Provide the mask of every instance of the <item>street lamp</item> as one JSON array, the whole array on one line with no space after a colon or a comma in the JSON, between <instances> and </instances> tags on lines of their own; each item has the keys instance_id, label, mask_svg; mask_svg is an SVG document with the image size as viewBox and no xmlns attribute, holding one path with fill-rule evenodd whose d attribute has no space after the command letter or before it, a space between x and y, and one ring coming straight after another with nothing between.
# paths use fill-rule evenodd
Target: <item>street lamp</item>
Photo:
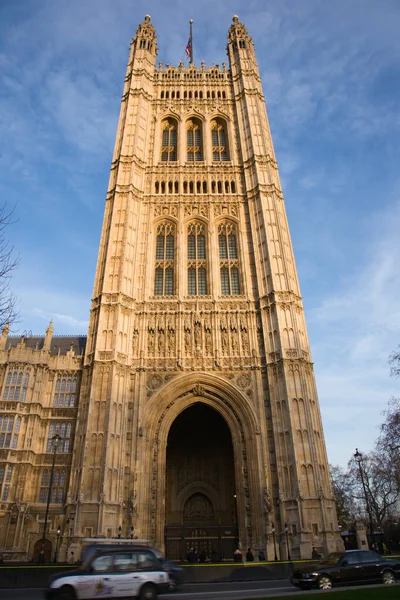
<instances>
[{"instance_id":1,"label":"street lamp","mask_svg":"<svg viewBox=\"0 0 400 600\"><path fill-rule=\"evenodd\" d=\"M285 535L286 539L287 553L287 557L288 561L291 561L291 557L289 547L288 531L289 531L287 523L285 523L284 526Z\"/></svg>"},{"instance_id":2,"label":"street lamp","mask_svg":"<svg viewBox=\"0 0 400 600\"><path fill-rule=\"evenodd\" d=\"M40 563L44 565L44 550L46 535L47 524L48 518L49 506L51 498L52 485L53 481L54 470L56 455L58 444L61 438L57 433L51 439L53 450L53 455L51 468L50 475L49 487L48 491L46 508L42 539L40 554Z\"/></svg>"},{"instance_id":3,"label":"street lamp","mask_svg":"<svg viewBox=\"0 0 400 600\"><path fill-rule=\"evenodd\" d=\"M275 527L273 522L272 525L271 529L273 538L274 550L274 560L276 561L278 560L277 556L276 545Z\"/></svg>"},{"instance_id":4,"label":"street lamp","mask_svg":"<svg viewBox=\"0 0 400 600\"><path fill-rule=\"evenodd\" d=\"M375 545L374 535L373 530L373 522L368 495L366 487L364 478L364 474L361 463L363 459L362 455L356 447L356 452L354 453L354 457L358 465L361 480L363 489L367 512L369 517L369 523L371 539L373 544Z\"/></svg>"},{"instance_id":5,"label":"street lamp","mask_svg":"<svg viewBox=\"0 0 400 600\"><path fill-rule=\"evenodd\" d=\"M58 549L60 539L61 529L60 525L58 525L56 537L56 547L54 557L54 565L57 561Z\"/></svg>"}]
</instances>

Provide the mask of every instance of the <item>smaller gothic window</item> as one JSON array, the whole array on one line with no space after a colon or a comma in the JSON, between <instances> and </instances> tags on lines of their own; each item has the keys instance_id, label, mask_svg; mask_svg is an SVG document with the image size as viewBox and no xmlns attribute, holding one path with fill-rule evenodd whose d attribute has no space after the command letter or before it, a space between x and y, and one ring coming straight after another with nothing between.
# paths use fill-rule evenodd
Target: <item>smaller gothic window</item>
<instances>
[{"instance_id":1,"label":"smaller gothic window","mask_svg":"<svg viewBox=\"0 0 400 600\"><path fill-rule=\"evenodd\" d=\"M18 435L20 430L21 422L21 417L17 417L16 420L13 415L9 416L5 415L6 416L0 416L0 448L17 448L18 440Z\"/></svg>"},{"instance_id":2,"label":"smaller gothic window","mask_svg":"<svg viewBox=\"0 0 400 600\"><path fill-rule=\"evenodd\" d=\"M173 224L169 223L163 223L157 226L156 249L155 274L154 285L154 296L167 296L174 294L174 271L175 249L175 228Z\"/></svg>"},{"instance_id":3,"label":"smaller gothic window","mask_svg":"<svg viewBox=\"0 0 400 600\"><path fill-rule=\"evenodd\" d=\"M53 472L53 478L51 478L51 473L46 468L42 474L40 491L39 494L39 503L46 503L49 497L50 483L51 485L51 489L50 502L53 503L62 504L64 500L66 475L65 469L61 471L57 470Z\"/></svg>"},{"instance_id":4,"label":"smaller gothic window","mask_svg":"<svg viewBox=\"0 0 400 600\"><path fill-rule=\"evenodd\" d=\"M48 435L47 439L46 452L50 453L54 451L54 442L53 438L56 434L60 436L57 445L57 451L61 453L69 452L70 448L70 442L72 427L71 423L65 422L52 422L49 427Z\"/></svg>"},{"instance_id":5,"label":"smaller gothic window","mask_svg":"<svg viewBox=\"0 0 400 600\"><path fill-rule=\"evenodd\" d=\"M173 161L177 161L177 127L175 122L171 119L166 119L162 124L162 137L161 160L164 162Z\"/></svg>"},{"instance_id":6,"label":"smaller gothic window","mask_svg":"<svg viewBox=\"0 0 400 600\"><path fill-rule=\"evenodd\" d=\"M18 401L22 402L26 400L26 395L29 382L30 371L23 368L10 368L7 375L4 389L2 399L10 401Z\"/></svg>"},{"instance_id":7,"label":"smaller gothic window","mask_svg":"<svg viewBox=\"0 0 400 600\"><path fill-rule=\"evenodd\" d=\"M13 468L11 465L2 465L0 468L0 495L1 501L7 501L9 496L10 484L11 484Z\"/></svg>"},{"instance_id":8,"label":"smaller gothic window","mask_svg":"<svg viewBox=\"0 0 400 600\"><path fill-rule=\"evenodd\" d=\"M201 122L197 119L192 119L187 122L187 161L199 161L203 160L202 137Z\"/></svg>"},{"instance_id":9,"label":"smaller gothic window","mask_svg":"<svg viewBox=\"0 0 400 600\"><path fill-rule=\"evenodd\" d=\"M220 119L214 119L211 124L212 142L212 147L213 161L224 161L228 160L227 140L226 131L226 126L224 122Z\"/></svg>"},{"instance_id":10,"label":"smaller gothic window","mask_svg":"<svg viewBox=\"0 0 400 600\"><path fill-rule=\"evenodd\" d=\"M62 408L75 407L77 398L76 393L78 378L76 375L66 375L59 375L57 378L55 391L53 405L55 407Z\"/></svg>"},{"instance_id":11,"label":"smaller gothic window","mask_svg":"<svg viewBox=\"0 0 400 600\"><path fill-rule=\"evenodd\" d=\"M207 294L207 282L206 259L206 242L204 225L199 223L191 223L188 227L187 247L188 267L188 296L198 296Z\"/></svg>"},{"instance_id":12,"label":"smaller gothic window","mask_svg":"<svg viewBox=\"0 0 400 600\"><path fill-rule=\"evenodd\" d=\"M239 265L236 232L236 226L232 223L220 223L218 230L219 234L218 238L219 242L220 274L221 280L221 291L222 295L240 295Z\"/></svg>"}]
</instances>

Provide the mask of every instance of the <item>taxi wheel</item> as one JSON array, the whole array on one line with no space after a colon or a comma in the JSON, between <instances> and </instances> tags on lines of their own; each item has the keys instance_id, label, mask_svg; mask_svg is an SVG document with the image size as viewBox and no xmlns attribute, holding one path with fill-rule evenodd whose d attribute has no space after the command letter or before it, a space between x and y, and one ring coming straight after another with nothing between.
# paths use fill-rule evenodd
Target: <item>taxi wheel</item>
<instances>
[{"instance_id":1,"label":"taxi wheel","mask_svg":"<svg viewBox=\"0 0 400 600\"><path fill-rule=\"evenodd\" d=\"M57 600L76 600L76 596L74 591L71 587L67 586L62 586L64 587L61 587L57 596Z\"/></svg>"},{"instance_id":2,"label":"taxi wheel","mask_svg":"<svg viewBox=\"0 0 400 600\"><path fill-rule=\"evenodd\" d=\"M317 584L319 589L323 589L325 590L332 589L332 581L330 577L326 575L322 575L318 580L318 582Z\"/></svg>"},{"instance_id":3,"label":"taxi wheel","mask_svg":"<svg viewBox=\"0 0 400 600\"><path fill-rule=\"evenodd\" d=\"M385 585L390 585L395 583L395 577L392 571L384 571L382 575L382 580Z\"/></svg>"},{"instance_id":4,"label":"taxi wheel","mask_svg":"<svg viewBox=\"0 0 400 600\"><path fill-rule=\"evenodd\" d=\"M177 591L177 586L176 581L170 578L169 585L169 590L170 592L174 592Z\"/></svg>"},{"instance_id":5,"label":"taxi wheel","mask_svg":"<svg viewBox=\"0 0 400 600\"><path fill-rule=\"evenodd\" d=\"M154 585L150 584L145 584L142 588L140 592L139 599L142 600L156 600L157 598L157 591Z\"/></svg>"}]
</instances>

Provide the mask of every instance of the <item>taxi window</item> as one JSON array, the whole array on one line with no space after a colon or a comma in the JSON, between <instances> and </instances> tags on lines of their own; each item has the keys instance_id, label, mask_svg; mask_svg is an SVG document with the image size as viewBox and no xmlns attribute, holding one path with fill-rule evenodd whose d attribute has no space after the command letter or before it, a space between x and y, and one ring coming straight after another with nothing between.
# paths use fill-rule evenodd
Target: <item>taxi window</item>
<instances>
[{"instance_id":1,"label":"taxi window","mask_svg":"<svg viewBox=\"0 0 400 600\"><path fill-rule=\"evenodd\" d=\"M137 564L137 559L136 554L132 553L126 553L122 554L116 554L114 557L114 571L132 571L136 570Z\"/></svg>"},{"instance_id":2,"label":"taxi window","mask_svg":"<svg viewBox=\"0 0 400 600\"><path fill-rule=\"evenodd\" d=\"M157 560L151 553L147 552L137 552L137 566L138 570L157 570L161 568Z\"/></svg>"},{"instance_id":3,"label":"taxi window","mask_svg":"<svg viewBox=\"0 0 400 600\"><path fill-rule=\"evenodd\" d=\"M111 570L113 560L112 556L108 555L104 555L96 558L95 558L91 564L91 570L96 572L98 571L103 572Z\"/></svg>"}]
</instances>

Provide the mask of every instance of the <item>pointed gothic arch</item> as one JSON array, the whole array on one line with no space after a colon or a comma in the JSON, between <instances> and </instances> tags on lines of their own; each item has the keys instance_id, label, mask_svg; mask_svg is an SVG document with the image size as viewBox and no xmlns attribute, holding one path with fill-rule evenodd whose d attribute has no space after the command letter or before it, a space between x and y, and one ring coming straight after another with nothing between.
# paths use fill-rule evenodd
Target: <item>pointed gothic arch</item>
<instances>
[{"instance_id":1,"label":"pointed gothic arch","mask_svg":"<svg viewBox=\"0 0 400 600\"><path fill-rule=\"evenodd\" d=\"M143 484L149 487L144 496L152 498L152 503L139 509L146 513L147 532L152 541L162 546L164 537L165 504L162 500L165 496L165 470L167 440L171 426L180 413L197 402L201 402L214 409L223 417L231 433L234 458L234 463L240 536L243 542L250 544L245 524L245 514L248 524L254 519L254 534L262 536L261 531L256 533L258 521L256 517L262 510L262 498L252 492L259 488L258 474L262 471L262 465L258 465L260 454L261 439L257 416L247 397L231 382L221 376L204 373L182 374L160 388L148 402L141 426L144 432L142 454L144 458L144 473L150 473L151 477L144 479Z\"/></svg>"}]
</instances>

